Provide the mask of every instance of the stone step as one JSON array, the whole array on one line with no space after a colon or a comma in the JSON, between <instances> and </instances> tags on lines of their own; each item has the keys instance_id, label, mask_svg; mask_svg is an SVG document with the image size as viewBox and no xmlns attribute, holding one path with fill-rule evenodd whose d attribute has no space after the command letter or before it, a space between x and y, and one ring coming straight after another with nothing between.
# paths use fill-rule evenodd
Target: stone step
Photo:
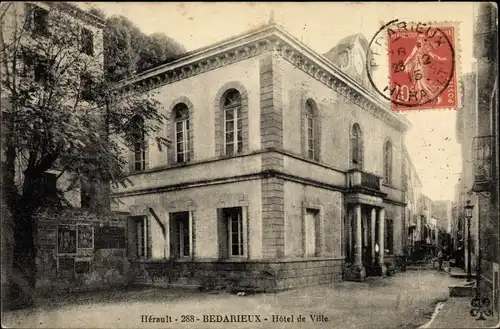
<instances>
[{"instance_id":1,"label":"stone step","mask_svg":"<svg viewBox=\"0 0 500 329\"><path fill-rule=\"evenodd\" d=\"M452 297L473 297L475 294L476 289L475 284L475 282L466 282L462 283L449 286L449 296Z\"/></svg>"},{"instance_id":2,"label":"stone step","mask_svg":"<svg viewBox=\"0 0 500 329\"><path fill-rule=\"evenodd\" d=\"M450 273L450 276L456 278L467 278L467 273L460 271L456 271L452 270ZM477 273L473 272L471 274L472 279L474 279L476 278L476 274Z\"/></svg>"}]
</instances>

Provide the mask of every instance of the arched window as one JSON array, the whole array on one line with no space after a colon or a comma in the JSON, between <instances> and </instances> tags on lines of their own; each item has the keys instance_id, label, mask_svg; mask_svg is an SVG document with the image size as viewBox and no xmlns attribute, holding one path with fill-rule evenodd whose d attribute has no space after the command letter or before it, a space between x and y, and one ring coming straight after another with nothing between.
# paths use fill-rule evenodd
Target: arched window
<instances>
[{"instance_id":1,"label":"arched window","mask_svg":"<svg viewBox=\"0 0 500 329\"><path fill-rule=\"evenodd\" d=\"M303 156L307 158L312 160L319 161L320 155L320 141L321 129L319 117L318 113L318 109L314 100L308 99L305 103L302 112L302 121L303 147Z\"/></svg>"},{"instance_id":2,"label":"arched window","mask_svg":"<svg viewBox=\"0 0 500 329\"><path fill-rule=\"evenodd\" d=\"M359 124L355 123L352 128L351 133L351 164L352 168L362 169L363 151L363 145L361 129Z\"/></svg>"},{"instance_id":3,"label":"arched window","mask_svg":"<svg viewBox=\"0 0 500 329\"><path fill-rule=\"evenodd\" d=\"M393 183L392 182L392 145L390 141L387 141L384 146L384 183L389 184Z\"/></svg>"},{"instance_id":4,"label":"arched window","mask_svg":"<svg viewBox=\"0 0 500 329\"><path fill-rule=\"evenodd\" d=\"M188 106L184 103L178 103L173 109L173 114L175 130L174 129L175 147L175 157L177 163L182 163L190 161L190 125L189 110Z\"/></svg>"},{"instance_id":5,"label":"arched window","mask_svg":"<svg viewBox=\"0 0 500 329\"><path fill-rule=\"evenodd\" d=\"M314 159L315 153L315 131L314 126L315 120L314 109L310 100L309 99L306 103L306 114L307 144L307 155L309 159Z\"/></svg>"},{"instance_id":6,"label":"arched window","mask_svg":"<svg viewBox=\"0 0 500 329\"><path fill-rule=\"evenodd\" d=\"M144 120L141 116L137 115L132 118L131 122L133 133L132 132L133 142L134 164L134 171L140 171L145 170L147 165L147 148L145 135L144 128Z\"/></svg>"},{"instance_id":7,"label":"arched window","mask_svg":"<svg viewBox=\"0 0 500 329\"><path fill-rule=\"evenodd\" d=\"M243 152L243 137L242 104L242 100L241 95L236 89L232 89L227 91L223 99L222 108L223 106L224 130L224 155L235 155Z\"/></svg>"}]
</instances>

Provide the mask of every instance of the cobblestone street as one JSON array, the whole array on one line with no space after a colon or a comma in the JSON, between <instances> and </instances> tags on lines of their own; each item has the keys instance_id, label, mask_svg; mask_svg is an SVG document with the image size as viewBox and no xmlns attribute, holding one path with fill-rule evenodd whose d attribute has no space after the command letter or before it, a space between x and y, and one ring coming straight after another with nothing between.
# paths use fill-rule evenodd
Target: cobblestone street
<instances>
[{"instance_id":1,"label":"cobblestone street","mask_svg":"<svg viewBox=\"0 0 500 329\"><path fill-rule=\"evenodd\" d=\"M242 314L257 315L262 322L237 323L236 327L242 328L416 328L429 320L437 302L448 298L448 285L457 282L446 273L429 270L401 272L394 277L384 278L372 278L363 283L343 282L333 285L323 285L282 292L277 294L263 294L240 296L225 293L187 292L183 290L151 288L116 292L84 293L67 297L58 297L52 300L39 300L37 309L6 312L3 316L3 326L11 328L135 328L139 327L160 328L234 328L236 323L204 322L204 315L213 315L228 316ZM153 319L164 319L173 322L140 322L143 315ZM293 317L293 322L272 322L274 314L284 321ZM305 318L304 322L298 323L299 314ZM311 314L316 320L322 322L312 322ZM256 321L258 317L248 317L252 319ZM189 321L182 323L182 319Z\"/></svg>"}]
</instances>

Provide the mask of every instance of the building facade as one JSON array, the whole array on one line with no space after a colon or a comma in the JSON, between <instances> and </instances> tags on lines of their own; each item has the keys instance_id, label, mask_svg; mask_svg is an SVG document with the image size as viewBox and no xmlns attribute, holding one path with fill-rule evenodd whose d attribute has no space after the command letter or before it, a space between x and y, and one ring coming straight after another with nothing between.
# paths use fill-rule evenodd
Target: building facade
<instances>
[{"instance_id":1,"label":"building facade","mask_svg":"<svg viewBox=\"0 0 500 329\"><path fill-rule=\"evenodd\" d=\"M422 230L421 213L422 208L420 204L422 189L422 184L411 158L406 148L405 147L404 152L403 171L404 175L403 181L404 185L403 189L406 191L406 198L405 219L407 231L406 240L406 244L411 254L415 249L415 243L420 240Z\"/></svg>"},{"instance_id":2,"label":"building facade","mask_svg":"<svg viewBox=\"0 0 500 329\"><path fill-rule=\"evenodd\" d=\"M470 221L470 246L468 236L468 225L464 210L467 200L470 200L472 204L477 204L477 196L471 191L474 183L473 174L474 168L472 147L477 128L476 103L476 73L473 72L463 75L461 81L463 98L461 103L461 107L457 111L457 141L461 144L462 164L462 172L456 189L458 219L457 228L457 240L460 242L458 248L463 248L464 252L464 262L465 266L464 270L468 272L468 267L469 249L471 257L471 267L475 269L477 256L476 252L478 243L478 230L477 220ZM473 218L478 218L478 207L473 208Z\"/></svg>"},{"instance_id":3,"label":"building facade","mask_svg":"<svg viewBox=\"0 0 500 329\"><path fill-rule=\"evenodd\" d=\"M499 191L499 132L498 85L498 7L491 3L476 4L476 20L474 30L474 56L476 60L476 76L477 96L475 105L477 122L475 135L472 141L473 149L473 185L471 191L476 195L477 201L474 208L478 208L476 220L478 224L478 240L479 251L477 269L480 274L480 281L479 286L482 294L492 298L494 311L497 317L499 316L499 306L500 286L499 282L500 260L500 253L499 246L500 242Z\"/></svg>"},{"instance_id":4,"label":"building facade","mask_svg":"<svg viewBox=\"0 0 500 329\"><path fill-rule=\"evenodd\" d=\"M80 188L69 189L69 180L71 173L63 173L57 168L51 168L42 174L47 194L66 189L65 197L69 202L68 209L55 213L46 210L35 214L37 231L35 235L36 261L36 293L64 290L94 289L111 285L128 283L128 276L125 227L127 215L114 213L97 214L84 205ZM19 44L18 53L23 53L22 58L17 58L18 64L15 68L11 59L2 58L2 75L7 67L16 78L37 90L44 90L48 85L50 76L65 77L67 73L74 82L80 83L79 92L84 90L81 77L77 75L80 70L73 68L69 57L76 62L78 57L97 75L103 75L103 20L71 4L63 2L4 2L0 8L3 44ZM2 194L2 297L7 298L6 304L15 303L9 295L10 279L19 275L12 267L14 244L11 219ZM24 149L17 152L15 162L16 186L22 186L27 163L22 161L22 155L27 153ZM9 114L18 109L11 107L13 95L2 88L2 126L6 122ZM6 160L5 143L2 143L2 169ZM70 92L78 87L68 87L68 100L74 100ZM81 102L84 110L86 98L82 98ZM47 111L46 107L41 106L40 112ZM62 67L67 65L67 70L64 74ZM3 126L2 134L7 130L7 126ZM71 42L75 47L65 47ZM39 94L33 93L32 98Z\"/></svg>"},{"instance_id":5,"label":"building facade","mask_svg":"<svg viewBox=\"0 0 500 329\"><path fill-rule=\"evenodd\" d=\"M451 200L434 200L433 203L433 214L438 220L437 224L440 230L448 233L451 232L453 203Z\"/></svg>"},{"instance_id":6,"label":"building facade","mask_svg":"<svg viewBox=\"0 0 500 329\"><path fill-rule=\"evenodd\" d=\"M143 73L123 83L121 91L135 83L155 92L170 119L162 137L170 138L171 146L166 149L156 145L155 138L138 135L144 143L124 146L129 155L131 186L117 188L114 192L120 210L132 212L134 222L129 227L130 254L138 278L151 282L188 285L236 285L240 288L276 290L311 284L331 282L343 278L363 281L367 274L385 274L385 264L402 253L405 198L402 179L403 137L409 125L375 95L368 82L364 64L367 42L362 36L347 37L323 57L274 24L270 24L191 53L178 60Z\"/></svg>"}]
</instances>

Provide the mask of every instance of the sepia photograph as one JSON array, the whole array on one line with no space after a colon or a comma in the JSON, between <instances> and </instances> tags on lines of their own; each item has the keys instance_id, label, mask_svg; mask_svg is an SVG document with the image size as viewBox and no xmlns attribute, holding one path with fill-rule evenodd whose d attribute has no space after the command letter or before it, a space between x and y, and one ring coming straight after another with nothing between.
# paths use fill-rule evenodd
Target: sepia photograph
<instances>
[{"instance_id":1,"label":"sepia photograph","mask_svg":"<svg viewBox=\"0 0 500 329\"><path fill-rule=\"evenodd\" d=\"M2 328L85 328L260 329L265 328L356 329L500 328L500 229L498 69L498 5L492 2L134 2L4 1L0 3L0 142L1 296Z\"/></svg>"}]
</instances>

